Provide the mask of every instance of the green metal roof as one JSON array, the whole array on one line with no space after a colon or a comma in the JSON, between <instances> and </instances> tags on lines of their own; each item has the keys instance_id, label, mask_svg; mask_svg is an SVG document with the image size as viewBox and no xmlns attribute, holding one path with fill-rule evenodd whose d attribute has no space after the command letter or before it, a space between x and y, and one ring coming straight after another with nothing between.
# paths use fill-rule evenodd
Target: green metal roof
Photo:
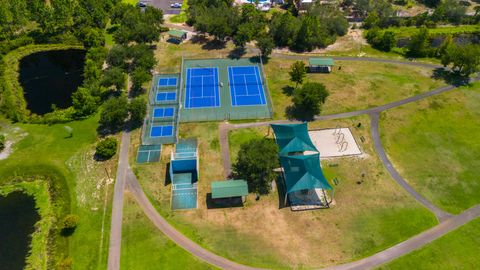
<instances>
[{"instance_id":1,"label":"green metal roof","mask_svg":"<svg viewBox=\"0 0 480 270\"><path fill-rule=\"evenodd\" d=\"M181 30L172 29L167 32L168 35L178 38L181 38L188 32Z\"/></svg>"},{"instance_id":2,"label":"green metal roof","mask_svg":"<svg viewBox=\"0 0 480 270\"><path fill-rule=\"evenodd\" d=\"M216 181L211 183L211 187L212 197L213 199L235 197L244 196L248 195L248 185L246 181L244 180L228 180L224 181Z\"/></svg>"},{"instance_id":3,"label":"green metal roof","mask_svg":"<svg viewBox=\"0 0 480 270\"><path fill-rule=\"evenodd\" d=\"M331 58L309 58L309 65L312 66L333 66L334 64L334 60Z\"/></svg>"},{"instance_id":4,"label":"green metal roof","mask_svg":"<svg viewBox=\"0 0 480 270\"><path fill-rule=\"evenodd\" d=\"M280 149L279 155L287 155L288 153L295 152L313 151L318 152L318 151L311 140L308 131L307 123L303 123L299 124L271 124L275 134L275 139Z\"/></svg>"},{"instance_id":5,"label":"green metal roof","mask_svg":"<svg viewBox=\"0 0 480 270\"><path fill-rule=\"evenodd\" d=\"M281 164L284 169L285 181L287 192L287 194L293 192L302 190L319 188L324 189L332 189L331 185L328 182L323 174L320 164L319 153L315 154L309 155L285 156L281 156L280 159Z\"/></svg>"}]
</instances>

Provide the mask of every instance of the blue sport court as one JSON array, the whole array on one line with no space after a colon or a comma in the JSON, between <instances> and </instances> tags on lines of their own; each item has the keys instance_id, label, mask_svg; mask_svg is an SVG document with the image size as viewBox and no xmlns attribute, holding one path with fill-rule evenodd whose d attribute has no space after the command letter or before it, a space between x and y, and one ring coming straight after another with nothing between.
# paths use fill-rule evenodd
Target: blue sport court
<instances>
[{"instance_id":1,"label":"blue sport court","mask_svg":"<svg viewBox=\"0 0 480 270\"><path fill-rule=\"evenodd\" d=\"M173 136L173 125L159 125L157 126L152 126L150 132L150 137L168 137Z\"/></svg>"},{"instance_id":2,"label":"blue sport court","mask_svg":"<svg viewBox=\"0 0 480 270\"><path fill-rule=\"evenodd\" d=\"M228 69L232 106L241 106L264 105L266 104L266 100L264 90L260 73L258 66L229 66Z\"/></svg>"},{"instance_id":3,"label":"blue sport court","mask_svg":"<svg viewBox=\"0 0 480 270\"><path fill-rule=\"evenodd\" d=\"M176 99L176 92L172 91L173 92L158 92L156 95L156 101L158 102L171 101L175 101Z\"/></svg>"},{"instance_id":4,"label":"blue sport court","mask_svg":"<svg viewBox=\"0 0 480 270\"><path fill-rule=\"evenodd\" d=\"M214 67L207 68L188 68L186 71L186 85L185 108L195 108L220 107L219 81L218 74L218 68Z\"/></svg>"},{"instance_id":5,"label":"blue sport court","mask_svg":"<svg viewBox=\"0 0 480 270\"><path fill-rule=\"evenodd\" d=\"M169 78L160 78L158 82L158 87L173 87L177 86L177 79L176 77L173 77Z\"/></svg>"},{"instance_id":6,"label":"blue sport court","mask_svg":"<svg viewBox=\"0 0 480 270\"><path fill-rule=\"evenodd\" d=\"M170 118L174 116L174 110L176 110L172 107L167 107L165 108L154 108L153 113L153 117L154 119L165 118Z\"/></svg>"}]
</instances>

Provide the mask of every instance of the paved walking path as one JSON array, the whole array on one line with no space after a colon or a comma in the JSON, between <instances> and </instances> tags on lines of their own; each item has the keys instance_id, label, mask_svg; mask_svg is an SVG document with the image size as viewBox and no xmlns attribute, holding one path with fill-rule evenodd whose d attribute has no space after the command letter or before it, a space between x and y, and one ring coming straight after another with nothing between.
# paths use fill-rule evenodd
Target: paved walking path
<instances>
[{"instance_id":1,"label":"paved walking path","mask_svg":"<svg viewBox=\"0 0 480 270\"><path fill-rule=\"evenodd\" d=\"M128 164L128 153L130 142L130 134L128 131L124 131L122 135L119 158L119 161L116 176L116 180L114 188L111 225L110 232L108 263L108 270L116 270L120 269L120 255L122 231L123 209L123 198L125 186L125 181Z\"/></svg>"},{"instance_id":2,"label":"paved walking path","mask_svg":"<svg viewBox=\"0 0 480 270\"><path fill-rule=\"evenodd\" d=\"M134 173L129 169L127 173L127 185L128 189L132 194L139 205L147 216L157 228L178 245L186 250L193 255L213 265L223 269L240 270L248 270L259 269L239 264L217 255L203 248L179 232L166 221L156 210L153 205L152 205L143 191Z\"/></svg>"},{"instance_id":3,"label":"paved walking path","mask_svg":"<svg viewBox=\"0 0 480 270\"><path fill-rule=\"evenodd\" d=\"M442 210L436 206L424 197L415 191L403 178L397 171L392 164L388 158L385 152L381 142L379 131L379 113L370 113L371 125L371 133L373 138L374 146L378 156L393 179L404 189L413 197L420 203L433 213L434 213L437 218L440 222L452 217L452 215Z\"/></svg>"}]
</instances>

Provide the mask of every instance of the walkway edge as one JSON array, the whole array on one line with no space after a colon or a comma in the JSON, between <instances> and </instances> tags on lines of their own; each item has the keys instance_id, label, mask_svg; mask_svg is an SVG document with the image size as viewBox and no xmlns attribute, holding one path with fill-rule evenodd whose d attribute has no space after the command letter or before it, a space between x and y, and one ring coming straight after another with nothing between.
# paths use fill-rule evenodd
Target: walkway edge
<instances>
[{"instance_id":1,"label":"walkway edge","mask_svg":"<svg viewBox=\"0 0 480 270\"><path fill-rule=\"evenodd\" d=\"M157 228L178 245L196 257L208 263L223 269L240 270L256 270L262 268L255 268L239 264L217 255L203 248L179 232L164 219L156 210L143 191L136 177L132 171L128 168L127 175L127 188L132 194L139 205L150 220Z\"/></svg>"}]
</instances>

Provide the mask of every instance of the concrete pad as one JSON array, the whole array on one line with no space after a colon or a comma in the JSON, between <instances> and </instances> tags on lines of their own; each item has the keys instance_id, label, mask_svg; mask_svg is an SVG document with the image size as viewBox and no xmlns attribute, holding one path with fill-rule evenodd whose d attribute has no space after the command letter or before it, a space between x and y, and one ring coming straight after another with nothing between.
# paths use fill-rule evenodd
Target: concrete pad
<instances>
[{"instance_id":1,"label":"concrete pad","mask_svg":"<svg viewBox=\"0 0 480 270\"><path fill-rule=\"evenodd\" d=\"M330 128L332 129L313 130L309 131L309 135L312 141L320 153L320 158L327 158L347 156L361 155L362 153L351 132L349 128Z\"/></svg>"}]
</instances>

